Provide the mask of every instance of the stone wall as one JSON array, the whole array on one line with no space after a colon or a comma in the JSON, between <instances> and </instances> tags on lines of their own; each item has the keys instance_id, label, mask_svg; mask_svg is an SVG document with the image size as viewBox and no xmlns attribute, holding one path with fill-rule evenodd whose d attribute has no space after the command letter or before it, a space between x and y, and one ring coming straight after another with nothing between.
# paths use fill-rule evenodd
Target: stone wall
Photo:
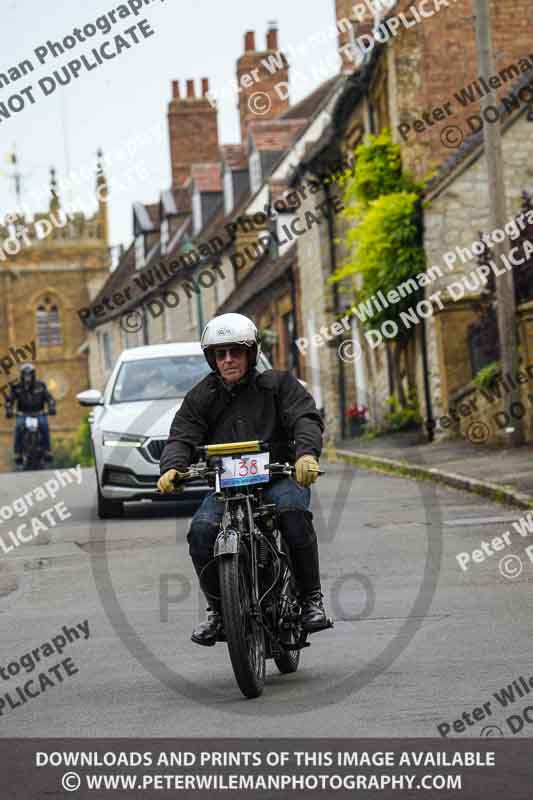
<instances>
[{"instance_id":1,"label":"stone wall","mask_svg":"<svg viewBox=\"0 0 533 800\"><path fill-rule=\"evenodd\" d=\"M476 268L477 264L475 253L471 259L466 252L479 237L479 232L490 233L489 211L487 201L487 172L485 156L481 153L474 156L451 178L429 195L430 204L425 213L425 241L428 265L440 267L442 277L434 281L427 294L440 290L444 291L450 284L459 282ZM449 300L446 308L429 321L432 395L434 399L436 413L443 413L452 394L467 383L472 377L468 360L466 336L468 324L478 317L480 312L479 293L465 291L465 297L456 303ZM519 213L522 191L533 192L533 174L524 167L533 162L533 126L523 114L504 132L503 149L508 215L509 221ZM462 256L457 253L455 261L448 257L451 269L444 262L444 254L463 247Z\"/></svg>"},{"instance_id":2,"label":"stone wall","mask_svg":"<svg viewBox=\"0 0 533 800\"><path fill-rule=\"evenodd\" d=\"M440 164L455 152L456 147L472 132L473 123L468 123L468 118L480 111L480 98L472 85L479 75L477 59L473 0L457 0L407 30L402 26L399 35L393 40L395 71L395 80L397 87L395 122L412 125L405 142L394 128L396 140L402 143L405 164L420 177L426 175L431 167ZM489 0L496 58L495 74L525 58L530 60L533 25L530 0ZM469 87L473 94L471 103L468 95L463 105L454 95ZM499 98L510 91L512 80L503 80L497 94ZM411 0L400 0L393 13L407 12ZM422 130L414 131L413 126L418 119ZM443 109L440 119L433 114L439 108ZM442 133L451 126L455 127L453 131ZM422 116L425 112L430 116L424 121Z\"/></svg>"}]
</instances>

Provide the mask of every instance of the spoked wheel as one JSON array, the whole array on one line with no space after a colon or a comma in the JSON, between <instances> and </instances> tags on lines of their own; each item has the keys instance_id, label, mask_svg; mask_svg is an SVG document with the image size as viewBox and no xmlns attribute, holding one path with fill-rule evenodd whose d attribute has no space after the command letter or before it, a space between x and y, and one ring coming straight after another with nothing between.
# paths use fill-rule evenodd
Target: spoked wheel
<instances>
[{"instance_id":1,"label":"spoked wheel","mask_svg":"<svg viewBox=\"0 0 533 800\"><path fill-rule=\"evenodd\" d=\"M300 621L300 608L297 596L294 577L290 567L286 565L281 584L278 637L281 643L291 646L302 642L302 633ZM300 650L282 650L278 655L274 655L274 660L280 672L284 674L293 673L299 668Z\"/></svg>"},{"instance_id":2,"label":"spoked wheel","mask_svg":"<svg viewBox=\"0 0 533 800\"><path fill-rule=\"evenodd\" d=\"M219 560L219 575L224 628L233 669L239 687L246 698L256 698L262 693L265 680L265 650L264 631L259 621L252 617L251 576L246 555L242 550L238 555L229 556Z\"/></svg>"}]
</instances>

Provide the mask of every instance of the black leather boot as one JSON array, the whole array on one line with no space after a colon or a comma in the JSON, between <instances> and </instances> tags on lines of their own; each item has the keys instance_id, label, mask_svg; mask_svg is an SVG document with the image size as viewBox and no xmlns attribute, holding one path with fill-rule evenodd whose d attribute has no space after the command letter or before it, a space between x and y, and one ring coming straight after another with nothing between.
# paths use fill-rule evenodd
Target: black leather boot
<instances>
[{"instance_id":1,"label":"black leather boot","mask_svg":"<svg viewBox=\"0 0 533 800\"><path fill-rule=\"evenodd\" d=\"M325 610L323 604L323 596L320 589L307 593L302 600L302 627L304 631L311 633L331 627L331 623L326 616Z\"/></svg>"},{"instance_id":2,"label":"black leather boot","mask_svg":"<svg viewBox=\"0 0 533 800\"><path fill-rule=\"evenodd\" d=\"M219 527L210 523L200 522L192 526L188 536L191 557L198 576L201 588L207 600L207 614L206 619L195 627L191 636L191 641L204 646L211 646L224 639L220 599L220 590L216 563L212 560L213 546Z\"/></svg>"},{"instance_id":3,"label":"black leather boot","mask_svg":"<svg viewBox=\"0 0 533 800\"><path fill-rule=\"evenodd\" d=\"M302 610L302 629L309 633L331 627L332 623L326 616L323 604L320 581L318 548L316 534L312 521L312 513L308 511L291 510L279 513L279 523L282 534L288 548L297 585L300 595Z\"/></svg>"},{"instance_id":4,"label":"black leather boot","mask_svg":"<svg viewBox=\"0 0 533 800\"><path fill-rule=\"evenodd\" d=\"M212 605L207 607L207 615L206 619L195 627L191 636L191 640L196 643L205 646L211 646L215 645L221 633L222 625L222 618L219 607L213 602Z\"/></svg>"}]
</instances>

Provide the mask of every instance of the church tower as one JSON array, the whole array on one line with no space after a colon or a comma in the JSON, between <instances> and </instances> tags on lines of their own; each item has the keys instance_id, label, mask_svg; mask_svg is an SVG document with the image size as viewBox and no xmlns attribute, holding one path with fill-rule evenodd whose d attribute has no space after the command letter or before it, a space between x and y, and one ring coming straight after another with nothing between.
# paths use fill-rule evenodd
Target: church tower
<instances>
[{"instance_id":1,"label":"church tower","mask_svg":"<svg viewBox=\"0 0 533 800\"><path fill-rule=\"evenodd\" d=\"M77 211L66 211L62 206L56 170L51 168L48 208L29 217L23 214L9 215L7 224L0 225L0 358L11 357L13 366L0 375L0 392L4 403L9 381L17 380L19 363L31 360L32 347L38 377L46 382L57 403L57 416L50 419L53 446L60 439L68 441L74 434L85 414L74 396L89 385L88 355L85 343L86 333L77 312L89 304L109 275L108 187L102 164L102 152L98 150L95 179L95 212L89 216ZM12 469L13 420L7 420L0 412L0 470Z\"/></svg>"}]
</instances>

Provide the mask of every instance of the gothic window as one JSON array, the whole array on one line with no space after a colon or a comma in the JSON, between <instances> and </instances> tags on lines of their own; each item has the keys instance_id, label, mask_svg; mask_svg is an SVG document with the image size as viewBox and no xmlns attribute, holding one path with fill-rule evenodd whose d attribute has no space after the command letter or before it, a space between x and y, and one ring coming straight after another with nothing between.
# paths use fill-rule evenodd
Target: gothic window
<instances>
[{"instance_id":1,"label":"gothic window","mask_svg":"<svg viewBox=\"0 0 533 800\"><path fill-rule=\"evenodd\" d=\"M41 346L56 346L62 344L61 328L59 317L59 309L57 303L46 295L39 303L36 310L37 334L38 344Z\"/></svg>"}]
</instances>

